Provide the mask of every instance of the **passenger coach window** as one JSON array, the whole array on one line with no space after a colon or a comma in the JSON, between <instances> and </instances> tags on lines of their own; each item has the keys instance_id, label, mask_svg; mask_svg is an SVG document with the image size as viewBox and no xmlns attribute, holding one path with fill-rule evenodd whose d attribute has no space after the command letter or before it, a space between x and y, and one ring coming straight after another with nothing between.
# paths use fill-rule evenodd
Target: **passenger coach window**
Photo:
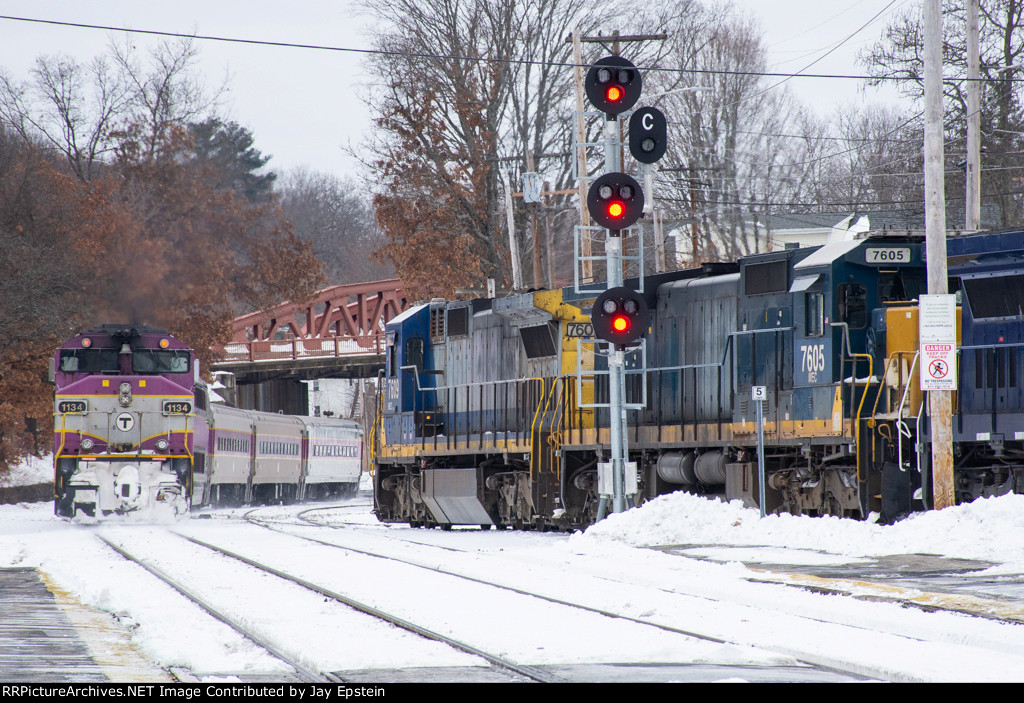
<instances>
[{"instance_id":1,"label":"passenger coach window","mask_svg":"<svg viewBox=\"0 0 1024 703\"><path fill-rule=\"evenodd\" d=\"M808 292L806 295L806 337L820 337L823 333L824 312L823 293L819 292Z\"/></svg>"}]
</instances>

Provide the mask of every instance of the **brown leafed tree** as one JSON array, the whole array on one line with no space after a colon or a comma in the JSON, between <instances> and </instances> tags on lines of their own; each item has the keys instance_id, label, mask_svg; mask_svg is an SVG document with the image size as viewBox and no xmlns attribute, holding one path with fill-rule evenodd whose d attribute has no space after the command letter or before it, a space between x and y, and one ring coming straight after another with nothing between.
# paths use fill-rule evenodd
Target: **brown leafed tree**
<instances>
[{"instance_id":1,"label":"brown leafed tree","mask_svg":"<svg viewBox=\"0 0 1024 703\"><path fill-rule=\"evenodd\" d=\"M115 168L120 178L119 197L137 214L142 231L141 243L125 256L128 268L139 273L146 281L131 280L132 272L125 271L126 289L110 287L110 306L121 305L122 314L134 320L166 326L190 343L207 365L211 346L227 341L231 321L236 315L284 301L308 299L323 282L322 266L314 257L310 244L297 238L275 202L253 203L240 191L208 187L218 179L213 162L190 158L192 142L186 130L171 130L166 140L154 151L147 142L123 141Z\"/></svg>"},{"instance_id":2,"label":"brown leafed tree","mask_svg":"<svg viewBox=\"0 0 1024 703\"><path fill-rule=\"evenodd\" d=\"M388 241L381 249L379 259L393 263L411 297L453 296L455 289L482 285L485 277L503 269L487 265L497 253L487 227L498 226L487 217L487 187L493 186L490 167L466 162L465 154L448 153L438 115L432 112L429 103L417 109L406 109L398 116L384 116L377 121L392 133L396 141L377 165L383 187L373 200L378 225ZM434 163L424 163L423 151L435 155ZM445 169L436 169L437 162L445 164ZM439 170L443 180L438 184Z\"/></svg>"},{"instance_id":3,"label":"brown leafed tree","mask_svg":"<svg viewBox=\"0 0 1024 703\"><path fill-rule=\"evenodd\" d=\"M84 74L62 60L41 59L35 73L52 92L29 90L6 78L0 82L0 466L27 450L24 430L32 421L46 432L52 423L52 387L45 386L46 363L55 346L80 328L105 322L145 322L165 327L192 345L208 370L212 345L226 342L233 316L289 299L306 300L323 283L322 266L313 255L309 243L299 240L272 197L256 197L243 175L265 164L246 133L235 124L216 122L225 127L224 140L216 128L202 145L203 131L189 129L190 120L208 107L190 70L195 56L188 43L162 46L145 66L118 52L113 61L126 104L101 115L91 113L113 103L104 95L95 96L114 83L84 80Z\"/></svg>"},{"instance_id":4,"label":"brown leafed tree","mask_svg":"<svg viewBox=\"0 0 1024 703\"><path fill-rule=\"evenodd\" d=\"M103 310L103 303L91 295L95 287L102 289L114 275L109 254L137 234L131 216L114 203L107 188L89 188L68 169L57 153L27 143L0 125L0 467L23 452L48 446L52 431L52 387L47 384L47 359L57 344L85 324L94 309ZM34 424L38 433L31 443L25 434L26 426Z\"/></svg>"},{"instance_id":5,"label":"brown leafed tree","mask_svg":"<svg viewBox=\"0 0 1024 703\"><path fill-rule=\"evenodd\" d=\"M499 134L510 86L508 65L499 61L480 61L484 58L507 58L514 52L514 1L454 3L445 1L388 0L372 4L372 11L383 21L385 29L378 35L377 47L393 53L373 63L380 90L371 102L378 113L378 136L370 145L380 193L374 200L378 224L390 243L382 250L410 290L451 297L455 288L483 287L486 277L510 284L508 249L502 244L498 180ZM410 216L415 212L435 213L428 222L418 223ZM414 271L403 268L409 261L418 264ZM402 251L406 247L418 252L416 257ZM438 229L445 230L441 239L434 235Z\"/></svg>"}]
</instances>

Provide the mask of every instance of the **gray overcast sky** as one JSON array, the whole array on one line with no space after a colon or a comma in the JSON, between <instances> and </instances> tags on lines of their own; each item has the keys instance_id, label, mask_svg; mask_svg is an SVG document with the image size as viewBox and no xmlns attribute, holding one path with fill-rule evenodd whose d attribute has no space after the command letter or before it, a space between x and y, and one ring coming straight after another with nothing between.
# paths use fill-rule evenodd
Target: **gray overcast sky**
<instances>
[{"instance_id":1,"label":"gray overcast sky","mask_svg":"<svg viewBox=\"0 0 1024 703\"><path fill-rule=\"evenodd\" d=\"M278 171L303 166L340 175L354 172L356 164L341 148L351 142L355 147L370 125L370 117L362 102L365 54L268 47L199 41L201 69L211 87L229 77L229 88L222 114L253 130L257 148L273 157L269 165ZM347 0L69 0L0 0L0 15L164 31L366 49L370 43L361 30L368 22L353 12ZM740 11L761 17L772 70L794 73L845 40L837 49L806 72L825 74L863 74L855 60L857 51L877 39L891 14L901 8L919 6L919 0L733 0ZM63 53L85 60L103 52L113 34L95 30L0 20L0 66L18 80L24 78L37 55ZM890 100L895 93L858 92L858 81L794 78L786 84L821 115L829 114L835 106L860 100ZM132 39L141 49L157 39L133 33ZM850 40L850 35L881 11L882 15Z\"/></svg>"}]
</instances>

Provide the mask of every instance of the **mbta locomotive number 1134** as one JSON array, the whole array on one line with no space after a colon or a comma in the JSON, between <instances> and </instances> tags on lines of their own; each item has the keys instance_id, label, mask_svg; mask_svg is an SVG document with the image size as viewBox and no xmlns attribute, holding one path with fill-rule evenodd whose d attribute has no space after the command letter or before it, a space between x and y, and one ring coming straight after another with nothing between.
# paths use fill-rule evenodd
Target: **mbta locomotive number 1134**
<instances>
[{"instance_id":1,"label":"mbta locomotive number 1134","mask_svg":"<svg viewBox=\"0 0 1024 703\"><path fill-rule=\"evenodd\" d=\"M192 412L192 406L190 402L184 401L165 401L163 404L163 412L169 414L188 414Z\"/></svg>"}]
</instances>

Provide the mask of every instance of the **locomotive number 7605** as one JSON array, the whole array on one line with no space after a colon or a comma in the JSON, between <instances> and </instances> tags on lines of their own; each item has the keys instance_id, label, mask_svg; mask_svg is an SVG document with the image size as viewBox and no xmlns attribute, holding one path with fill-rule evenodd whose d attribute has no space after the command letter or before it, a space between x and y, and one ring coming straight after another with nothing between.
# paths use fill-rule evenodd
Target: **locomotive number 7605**
<instances>
[{"instance_id":1,"label":"locomotive number 7605","mask_svg":"<svg viewBox=\"0 0 1024 703\"><path fill-rule=\"evenodd\" d=\"M909 263L911 250L907 247L874 247L865 250L866 262L870 264L874 264Z\"/></svg>"},{"instance_id":2,"label":"locomotive number 7605","mask_svg":"<svg viewBox=\"0 0 1024 703\"><path fill-rule=\"evenodd\" d=\"M825 369L825 353L824 344L805 344L800 346L801 360L801 370L806 376L808 382L813 383L817 382L817 375Z\"/></svg>"}]
</instances>

